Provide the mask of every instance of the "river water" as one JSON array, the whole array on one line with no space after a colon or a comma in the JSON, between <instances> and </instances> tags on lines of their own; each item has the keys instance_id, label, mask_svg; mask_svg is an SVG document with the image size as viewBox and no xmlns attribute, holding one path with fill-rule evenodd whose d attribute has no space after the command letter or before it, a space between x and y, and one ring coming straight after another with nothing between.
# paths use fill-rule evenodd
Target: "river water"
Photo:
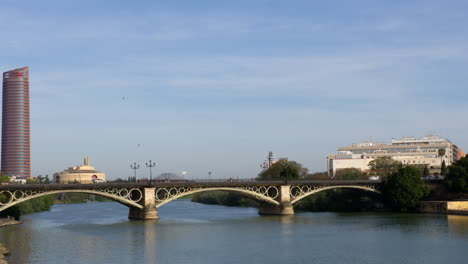
<instances>
[{"instance_id":1,"label":"river water","mask_svg":"<svg viewBox=\"0 0 468 264\"><path fill-rule=\"evenodd\" d=\"M178 200L167 204L159 209L161 219L156 221L131 221L127 220L128 208L114 202L54 205L51 211L23 216L23 225L0 227L0 240L11 249L10 263L163 263L269 263L374 263L448 263L468 263L468 216L448 216L440 215L369 213L299 213L293 216L258 216L256 208L240 208L198 204L187 200Z\"/></svg>"}]
</instances>

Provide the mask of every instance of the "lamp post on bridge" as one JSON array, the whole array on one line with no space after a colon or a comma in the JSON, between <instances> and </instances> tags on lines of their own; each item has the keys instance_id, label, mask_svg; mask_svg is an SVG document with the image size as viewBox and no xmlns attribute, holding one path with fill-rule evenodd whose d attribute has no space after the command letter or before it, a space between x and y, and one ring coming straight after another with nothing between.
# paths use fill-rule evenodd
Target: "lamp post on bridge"
<instances>
[{"instance_id":1,"label":"lamp post on bridge","mask_svg":"<svg viewBox=\"0 0 468 264\"><path fill-rule=\"evenodd\" d=\"M140 166L138 163L137 165L135 161L133 165L131 163L130 168L134 170L134 182L136 182L136 170L140 168Z\"/></svg>"},{"instance_id":2,"label":"lamp post on bridge","mask_svg":"<svg viewBox=\"0 0 468 264\"><path fill-rule=\"evenodd\" d=\"M146 167L149 167L150 169L150 179L149 184L151 184L152 180L152 167L155 167L156 164L150 160L150 161L146 163Z\"/></svg>"}]
</instances>

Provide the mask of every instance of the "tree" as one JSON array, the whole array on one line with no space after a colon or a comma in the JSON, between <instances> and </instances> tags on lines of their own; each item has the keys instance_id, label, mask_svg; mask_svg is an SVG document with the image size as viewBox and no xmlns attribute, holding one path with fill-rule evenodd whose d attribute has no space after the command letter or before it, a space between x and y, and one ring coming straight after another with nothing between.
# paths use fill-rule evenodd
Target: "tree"
<instances>
[{"instance_id":1,"label":"tree","mask_svg":"<svg viewBox=\"0 0 468 264\"><path fill-rule=\"evenodd\" d=\"M378 175L382 177L386 177L395 172L402 166L401 162L394 160L392 157L388 156L382 156L384 157L379 157L369 162L368 166L370 167L372 173L376 175Z\"/></svg>"},{"instance_id":2,"label":"tree","mask_svg":"<svg viewBox=\"0 0 468 264\"><path fill-rule=\"evenodd\" d=\"M11 180L10 179L8 176L2 175L0 177L0 183L7 183Z\"/></svg>"},{"instance_id":3,"label":"tree","mask_svg":"<svg viewBox=\"0 0 468 264\"><path fill-rule=\"evenodd\" d=\"M305 178L309 169L303 168L302 164L298 163L294 161L290 161L283 159L275 163L269 168L263 171L259 174L258 179L263 180L285 180L286 178L291 179L300 179Z\"/></svg>"},{"instance_id":4,"label":"tree","mask_svg":"<svg viewBox=\"0 0 468 264\"><path fill-rule=\"evenodd\" d=\"M441 168L441 172L440 175L445 175L443 176L447 175L447 167L444 159L442 162Z\"/></svg>"},{"instance_id":5,"label":"tree","mask_svg":"<svg viewBox=\"0 0 468 264\"><path fill-rule=\"evenodd\" d=\"M423 176L428 176L430 173L429 168L426 166L424 166L423 171Z\"/></svg>"},{"instance_id":6,"label":"tree","mask_svg":"<svg viewBox=\"0 0 468 264\"><path fill-rule=\"evenodd\" d=\"M404 212L417 210L421 199L429 194L430 189L422 179L422 169L411 166L404 167L401 167L396 171L390 174L383 182L383 190L384 200L389 206L395 210L402 211Z\"/></svg>"},{"instance_id":7,"label":"tree","mask_svg":"<svg viewBox=\"0 0 468 264\"><path fill-rule=\"evenodd\" d=\"M447 150L440 148L442 149L438 149L438 154L442 159L444 155L445 157L446 151Z\"/></svg>"},{"instance_id":8,"label":"tree","mask_svg":"<svg viewBox=\"0 0 468 264\"><path fill-rule=\"evenodd\" d=\"M10 178L2 172L0 170L0 183L8 183L10 180Z\"/></svg>"},{"instance_id":9,"label":"tree","mask_svg":"<svg viewBox=\"0 0 468 264\"><path fill-rule=\"evenodd\" d=\"M323 172L316 172L311 174L307 174L305 177L305 179L316 180L328 180L330 179L328 175L327 171Z\"/></svg>"},{"instance_id":10,"label":"tree","mask_svg":"<svg viewBox=\"0 0 468 264\"><path fill-rule=\"evenodd\" d=\"M460 159L452 164L448 169L448 173L445 178L445 182L447 186L450 191L459 192L463 192L468 193L468 156L464 156L466 157Z\"/></svg>"},{"instance_id":11,"label":"tree","mask_svg":"<svg viewBox=\"0 0 468 264\"><path fill-rule=\"evenodd\" d=\"M442 148L440 149L438 149L438 155L440 156L441 162L441 171L440 175L446 175L442 173L442 167L444 164L443 157L445 156L446 152L446 150Z\"/></svg>"},{"instance_id":12,"label":"tree","mask_svg":"<svg viewBox=\"0 0 468 264\"><path fill-rule=\"evenodd\" d=\"M344 168L342 169L338 169L336 170L335 179L340 180L352 180L367 179L367 174L361 171L360 169L356 168Z\"/></svg>"},{"instance_id":13,"label":"tree","mask_svg":"<svg viewBox=\"0 0 468 264\"><path fill-rule=\"evenodd\" d=\"M41 184L42 182L43 184L44 177L42 175L38 175L36 178L37 183Z\"/></svg>"}]
</instances>

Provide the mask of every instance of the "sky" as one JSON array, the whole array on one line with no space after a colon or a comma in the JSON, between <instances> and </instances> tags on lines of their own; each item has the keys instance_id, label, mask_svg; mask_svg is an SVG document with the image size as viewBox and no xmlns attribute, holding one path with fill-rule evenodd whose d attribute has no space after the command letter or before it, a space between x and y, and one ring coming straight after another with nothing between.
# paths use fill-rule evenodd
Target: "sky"
<instances>
[{"instance_id":1,"label":"sky","mask_svg":"<svg viewBox=\"0 0 468 264\"><path fill-rule=\"evenodd\" d=\"M326 156L336 152L338 147L364 141L390 142L392 138L437 134L468 150L468 103L468 1L359 1L270 1L264 0L202 1L41 0L0 0L0 72L26 66L30 66L32 175L51 175L68 167L82 164L84 156L89 156L93 166L107 174L108 180L133 175L130 164L139 163L138 177L148 176L149 170L144 164L150 160L156 163L152 174L187 171L187 178L207 178L210 170L212 178L249 178L257 176L270 150L277 157L297 161L313 172L326 170Z\"/></svg>"}]
</instances>

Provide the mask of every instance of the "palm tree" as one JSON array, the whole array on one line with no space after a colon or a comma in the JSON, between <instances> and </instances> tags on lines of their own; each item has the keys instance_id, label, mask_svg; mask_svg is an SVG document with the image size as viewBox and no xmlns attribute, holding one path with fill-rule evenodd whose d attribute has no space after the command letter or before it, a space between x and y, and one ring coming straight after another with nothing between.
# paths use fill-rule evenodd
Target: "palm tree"
<instances>
[{"instance_id":1,"label":"palm tree","mask_svg":"<svg viewBox=\"0 0 468 264\"><path fill-rule=\"evenodd\" d=\"M442 172L442 163L443 157L444 157L446 153L446 149L441 148L441 149L438 150L438 155L440 156L441 160L441 174Z\"/></svg>"}]
</instances>

